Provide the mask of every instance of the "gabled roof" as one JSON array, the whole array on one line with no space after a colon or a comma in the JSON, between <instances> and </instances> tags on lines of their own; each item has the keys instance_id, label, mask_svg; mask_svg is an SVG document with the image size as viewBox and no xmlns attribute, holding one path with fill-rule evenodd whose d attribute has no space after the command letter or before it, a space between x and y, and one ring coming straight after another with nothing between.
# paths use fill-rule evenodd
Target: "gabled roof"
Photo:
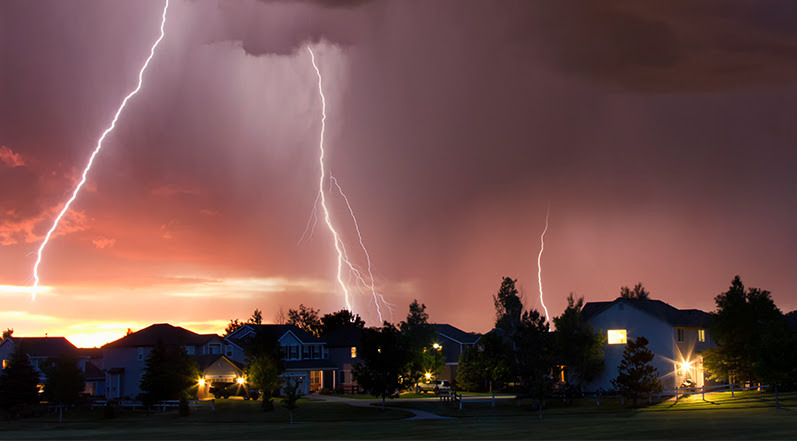
<instances>
[{"instance_id":1,"label":"gabled roof","mask_svg":"<svg viewBox=\"0 0 797 441\"><path fill-rule=\"evenodd\" d=\"M442 336L461 344L474 344L481 338L481 334L465 332L449 324L432 324L436 332Z\"/></svg>"},{"instance_id":2,"label":"gabled roof","mask_svg":"<svg viewBox=\"0 0 797 441\"><path fill-rule=\"evenodd\" d=\"M141 347L155 346L158 341L162 341L166 345L203 345L215 337L221 339L217 334L198 334L181 327L177 327L164 323L160 324L154 324L148 327L102 346L102 348Z\"/></svg>"},{"instance_id":3,"label":"gabled roof","mask_svg":"<svg viewBox=\"0 0 797 441\"><path fill-rule=\"evenodd\" d=\"M95 365L89 362L85 363L85 378L87 381L92 380L96 381L99 380L105 380L105 373Z\"/></svg>"},{"instance_id":4,"label":"gabled roof","mask_svg":"<svg viewBox=\"0 0 797 441\"><path fill-rule=\"evenodd\" d=\"M12 336L3 341L21 345L26 354L32 357L53 357L65 354L69 354L74 356L78 356L78 348L76 347L64 337L16 337Z\"/></svg>"},{"instance_id":5,"label":"gabled roof","mask_svg":"<svg viewBox=\"0 0 797 441\"><path fill-rule=\"evenodd\" d=\"M257 332L263 332L277 341L289 333L296 337L302 344L321 344L325 342L301 329L297 325L279 324L245 324L228 336L227 339L238 346L243 348L244 342L248 335Z\"/></svg>"},{"instance_id":6,"label":"gabled roof","mask_svg":"<svg viewBox=\"0 0 797 441\"><path fill-rule=\"evenodd\" d=\"M332 330L321 338L327 343L329 347L344 347L359 346L360 341L363 330L361 328L353 326L349 326Z\"/></svg>"},{"instance_id":7,"label":"gabled roof","mask_svg":"<svg viewBox=\"0 0 797 441\"><path fill-rule=\"evenodd\" d=\"M630 299L620 297L613 301L609 302L589 302L585 304L581 312L581 318L588 321L617 303L622 303L630 306L656 317L673 326L707 327L710 320L710 315L703 311L695 309L678 309L660 300L642 299Z\"/></svg>"},{"instance_id":8,"label":"gabled roof","mask_svg":"<svg viewBox=\"0 0 797 441\"><path fill-rule=\"evenodd\" d=\"M221 354L205 354L203 355L195 356L196 362L198 367L200 371L205 371L208 367L212 366L215 362L221 359L226 362L230 364L239 370L243 371L245 367L243 364L234 361Z\"/></svg>"}]
</instances>

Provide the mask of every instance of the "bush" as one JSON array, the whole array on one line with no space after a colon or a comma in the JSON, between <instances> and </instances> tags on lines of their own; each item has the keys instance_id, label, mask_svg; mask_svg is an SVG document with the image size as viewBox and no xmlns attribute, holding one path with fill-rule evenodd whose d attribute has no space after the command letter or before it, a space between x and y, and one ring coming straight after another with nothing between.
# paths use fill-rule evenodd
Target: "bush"
<instances>
[{"instance_id":1,"label":"bush","mask_svg":"<svg viewBox=\"0 0 797 441\"><path fill-rule=\"evenodd\" d=\"M319 394L324 395L330 395L332 394L332 390L326 387L320 389Z\"/></svg>"},{"instance_id":2,"label":"bush","mask_svg":"<svg viewBox=\"0 0 797 441\"><path fill-rule=\"evenodd\" d=\"M344 386L339 384L335 386L334 393L339 395L343 395L345 393Z\"/></svg>"}]
</instances>

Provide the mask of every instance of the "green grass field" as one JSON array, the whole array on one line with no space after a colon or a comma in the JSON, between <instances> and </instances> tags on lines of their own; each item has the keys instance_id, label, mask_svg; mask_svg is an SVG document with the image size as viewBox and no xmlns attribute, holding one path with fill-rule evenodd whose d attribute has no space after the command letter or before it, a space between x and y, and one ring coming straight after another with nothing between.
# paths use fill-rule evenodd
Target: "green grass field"
<instances>
[{"instance_id":1,"label":"green grass field","mask_svg":"<svg viewBox=\"0 0 797 441\"><path fill-rule=\"evenodd\" d=\"M274 412L261 412L259 401L219 400L215 412L205 409L180 418L175 411L150 415L140 412L121 412L112 420L103 420L101 411L73 410L65 414L65 423L59 424L55 415L36 418L0 422L0 439L265 439L491 439L495 438L582 439L794 439L797 433L797 393L781 394L781 409L775 409L773 395L746 391L731 398L729 393L709 395L706 402L697 395L677 402L663 402L639 409L630 409L613 399L603 400L598 407L594 400L579 400L568 406L554 400L548 404L541 421L528 402L517 400L499 401L494 409L489 402L466 402L462 411L438 400L412 401L400 399L388 401L388 406L421 409L450 417L437 420L401 420L411 414L398 410L381 411L375 407L356 407L341 403L300 400L293 425L288 424L288 412L278 404Z\"/></svg>"}]
</instances>

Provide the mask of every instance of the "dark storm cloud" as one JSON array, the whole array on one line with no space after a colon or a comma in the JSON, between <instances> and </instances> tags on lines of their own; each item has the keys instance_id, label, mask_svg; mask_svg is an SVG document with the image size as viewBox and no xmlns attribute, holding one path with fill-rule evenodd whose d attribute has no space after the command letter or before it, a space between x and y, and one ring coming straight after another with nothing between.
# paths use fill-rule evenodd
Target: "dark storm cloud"
<instances>
[{"instance_id":1,"label":"dark storm cloud","mask_svg":"<svg viewBox=\"0 0 797 441\"><path fill-rule=\"evenodd\" d=\"M658 92L683 91L715 91L773 82L793 82L797 76L797 3L786 0L759 1L753 0L671 1L639 2L623 0L598 1L568 0L552 2L536 2L533 21L540 31L541 46L548 59L560 70L627 89Z\"/></svg>"}]
</instances>

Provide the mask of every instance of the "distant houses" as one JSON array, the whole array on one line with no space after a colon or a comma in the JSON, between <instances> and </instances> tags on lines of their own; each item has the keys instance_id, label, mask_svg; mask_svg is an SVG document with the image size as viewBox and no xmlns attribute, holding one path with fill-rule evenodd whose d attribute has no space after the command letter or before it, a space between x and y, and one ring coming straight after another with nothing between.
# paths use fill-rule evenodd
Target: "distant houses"
<instances>
[{"instance_id":1,"label":"distant houses","mask_svg":"<svg viewBox=\"0 0 797 441\"><path fill-rule=\"evenodd\" d=\"M320 339L293 325L245 324L224 338L216 334L201 334L165 323L158 323L129 334L99 348L77 348L63 337L10 337L0 343L0 358L4 366L17 345L21 344L45 382L39 366L48 358L66 354L74 356L86 379L85 394L113 399L135 399L141 392L140 385L149 353L159 341L168 346L182 346L188 354L196 358L200 373L197 383L199 398L211 397L223 387L245 381L246 351L247 340L258 334L264 334L279 344L280 353L285 366L283 377L297 379L304 394L327 390L339 393L355 393L359 390L352 374L352 367L359 362L358 351L362 329L355 327L338 328ZM587 390L612 389L610 381L617 376L617 368L627 341L643 335L649 340L649 349L656 355L652 364L656 367L665 389L674 388L689 380L699 387L705 383L701 353L713 345L708 331L709 313L694 309L679 309L659 300L620 298L612 301L585 303L580 315L592 328L606 336L605 355L605 370L587 386ZM467 332L448 324L432 324L435 334L434 348L443 352L445 364L437 379L452 380L456 378L459 359L464 350L478 345L481 334Z\"/></svg>"}]
</instances>

